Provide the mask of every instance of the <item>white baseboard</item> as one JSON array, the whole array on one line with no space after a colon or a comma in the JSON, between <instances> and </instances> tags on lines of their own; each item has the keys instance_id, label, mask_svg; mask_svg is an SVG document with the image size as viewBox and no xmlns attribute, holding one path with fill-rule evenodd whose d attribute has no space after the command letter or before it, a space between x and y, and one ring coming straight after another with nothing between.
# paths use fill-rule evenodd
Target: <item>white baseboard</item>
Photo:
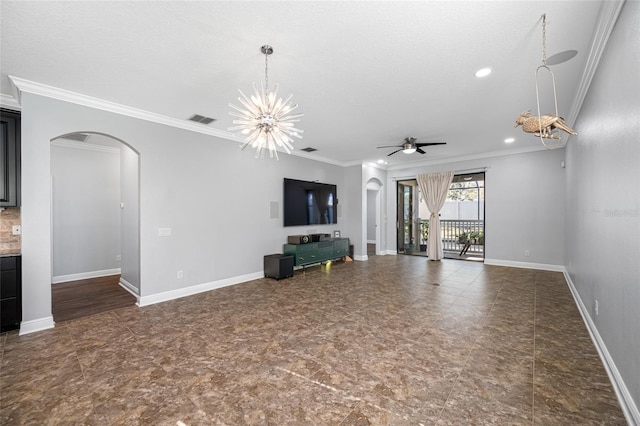
<instances>
[{"instance_id":1,"label":"white baseboard","mask_svg":"<svg viewBox=\"0 0 640 426\"><path fill-rule=\"evenodd\" d=\"M394 256L398 254L397 251L398 250L384 250L379 253L382 255L394 255Z\"/></svg>"},{"instance_id":2,"label":"white baseboard","mask_svg":"<svg viewBox=\"0 0 640 426\"><path fill-rule=\"evenodd\" d=\"M116 268L112 269L96 271L73 274L58 276L54 276L52 279L52 283L55 284L72 281L102 277L105 276L118 275L122 272L120 268Z\"/></svg>"},{"instance_id":3,"label":"white baseboard","mask_svg":"<svg viewBox=\"0 0 640 426\"><path fill-rule=\"evenodd\" d=\"M146 296L139 296L137 305L141 307L163 302L188 296L228 286L262 278L264 277L264 271L253 273L200 284L188 287L155 294Z\"/></svg>"},{"instance_id":4,"label":"white baseboard","mask_svg":"<svg viewBox=\"0 0 640 426\"><path fill-rule=\"evenodd\" d=\"M368 255L354 255L354 260L359 261L367 261L368 259Z\"/></svg>"},{"instance_id":5,"label":"white baseboard","mask_svg":"<svg viewBox=\"0 0 640 426\"><path fill-rule=\"evenodd\" d=\"M562 272L566 271L563 265L544 264L512 261L496 259L492 259L484 258L484 265L503 266L521 268L530 269L550 271Z\"/></svg>"},{"instance_id":6,"label":"white baseboard","mask_svg":"<svg viewBox=\"0 0 640 426\"><path fill-rule=\"evenodd\" d=\"M54 328L55 324L52 316L42 318L28 321L22 321L20 325L19 336L32 333L52 328Z\"/></svg>"},{"instance_id":7,"label":"white baseboard","mask_svg":"<svg viewBox=\"0 0 640 426\"><path fill-rule=\"evenodd\" d=\"M134 285L130 283L126 280L121 277L120 277L119 281L119 285L135 297L139 301L140 295L139 297L138 290Z\"/></svg>"},{"instance_id":8,"label":"white baseboard","mask_svg":"<svg viewBox=\"0 0 640 426\"><path fill-rule=\"evenodd\" d=\"M604 342L599 334L598 330L580 296L567 270L563 266L563 272L568 285L581 315L602 361L611 382L628 424L631 425L640 425L640 412L622 378Z\"/></svg>"}]
</instances>

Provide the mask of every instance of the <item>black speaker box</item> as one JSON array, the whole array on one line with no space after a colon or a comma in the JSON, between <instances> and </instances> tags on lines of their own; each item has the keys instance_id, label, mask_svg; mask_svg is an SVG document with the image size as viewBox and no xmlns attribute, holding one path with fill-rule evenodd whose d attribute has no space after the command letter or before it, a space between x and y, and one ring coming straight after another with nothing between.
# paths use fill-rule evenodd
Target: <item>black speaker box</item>
<instances>
[{"instance_id":1,"label":"black speaker box","mask_svg":"<svg viewBox=\"0 0 640 426\"><path fill-rule=\"evenodd\" d=\"M309 235L295 235L291 236L288 236L288 243L291 244L305 244L311 242L311 239Z\"/></svg>"},{"instance_id":2,"label":"black speaker box","mask_svg":"<svg viewBox=\"0 0 640 426\"><path fill-rule=\"evenodd\" d=\"M264 272L265 278L274 278L278 280L284 278L293 276L294 258L293 256L280 254L264 255Z\"/></svg>"},{"instance_id":3,"label":"black speaker box","mask_svg":"<svg viewBox=\"0 0 640 426\"><path fill-rule=\"evenodd\" d=\"M324 241L331 239L331 234L328 234L323 233L319 234L311 234L310 237L311 238L311 242L315 242Z\"/></svg>"}]
</instances>

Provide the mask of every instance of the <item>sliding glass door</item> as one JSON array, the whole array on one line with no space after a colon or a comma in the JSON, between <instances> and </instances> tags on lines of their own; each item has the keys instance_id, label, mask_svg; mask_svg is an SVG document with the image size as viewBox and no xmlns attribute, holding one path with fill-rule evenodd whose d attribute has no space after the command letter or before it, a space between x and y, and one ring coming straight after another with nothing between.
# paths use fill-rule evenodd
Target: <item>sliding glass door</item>
<instances>
[{"instance_id":1,"label":"sliding glass door","mask_svg":"<svg viewBox=\"0 0 640 426\"><path fill-rule=\"evenodd\" d=\"M484 222L485 176L484 172L455 175L450 186L445 204L440 213L444 255L445 258L450 258L482 261L484 257ZM426 249L428 235L428 228L430 213L427 208L416 179L397 181L397 252L403 254L427 256Z\"/></svg>"},{"instance_id":2,"label":"sliding glass door","mask_svg":"<svg viewBox=\"0 0 640 426\"><path fill-rule=\"evenodd\" d=\"M419 244L418 233L419 225L417 216L419 204L418 194L419 190L416 180L397 181L397 247L398 253L409 254L414 254L416 251L416 243Z\"/></svg>"},{"instance_id":3,"label":"sliding glass door","mask_svg":"<svg viewBox=\"0 0 640 426\"><path fill-rule=\"evenodd\" d=\"M441 221L444 257L451 258L482 261L484 257L484 246L485 176L484 172L455 175L447 195L447 200L441 212Z\"/></svg>"}]
</instances>

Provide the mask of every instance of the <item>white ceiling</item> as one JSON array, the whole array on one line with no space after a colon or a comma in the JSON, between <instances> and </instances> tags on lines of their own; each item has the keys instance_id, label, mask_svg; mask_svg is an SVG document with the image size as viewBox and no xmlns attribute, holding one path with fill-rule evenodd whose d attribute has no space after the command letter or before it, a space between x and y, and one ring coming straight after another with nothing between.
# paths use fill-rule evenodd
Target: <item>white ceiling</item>
<instances>
[{"instance_id":1,"label":"white ceiling","mask_svg":"<svg viewBox=\"0 0 640 426\"><path fill-rule=\"evenodd\" d=\"M279 83L282 96L292 92L304 115L300 124L305 136L295 144L297 150L311 146L319 151L306 155L344 164L385 158L391 167L401 167L417 161L434 162L478 156L505 150L519 152L541 148L537 138L512 127L520 112L530 109L536 114L535 71L542 58L542 13L547 15L547 56L570 49L579 51L572 60L551 67L556 77L559 113L572 125L579 108L580 88L597 26L602 1L391 1L329 2L325 1L191 2L1 2L1 65L0 94L14 95L8 75L182 120L196 113L218 119L208 126L225 131L232 126L228 103L237 103L238 89L251 92L251 83L264 80L264 59L259 46L270 43L275 49L269 60L269 82ZM427 155L400 153L386 157L393 149L375 149L381 145L400 144L406 136L416 137L418 142L447 141L447 145L427 148ZM542 113L552 111L552 91L548 79L541 79ZM490 66L494 72L483 80L473 76L477 69ZM513 145L503 143L508 136L517 138ZM210 143L230 143L213 137Z\"/></svg>"}]
</instances>

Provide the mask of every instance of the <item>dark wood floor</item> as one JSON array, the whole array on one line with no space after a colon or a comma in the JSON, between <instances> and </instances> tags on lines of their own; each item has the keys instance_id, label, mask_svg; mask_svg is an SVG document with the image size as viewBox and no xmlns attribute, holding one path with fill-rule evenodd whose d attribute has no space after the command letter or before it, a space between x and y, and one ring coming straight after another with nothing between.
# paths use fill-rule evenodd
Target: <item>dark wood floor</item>
<instances>
[{"instance_id":1,"label":"dark wood floor","mask_svg":"<svg viewBox=\"0 0 640 426\"><path fill-rule=\"evenodd\" d=\"M136 298L119 285L119 275L108 276L62 283L52 285L52 305L54 322L60 322L87 316L120 308L135 305Z\"/></svg>"}]
</instances>

